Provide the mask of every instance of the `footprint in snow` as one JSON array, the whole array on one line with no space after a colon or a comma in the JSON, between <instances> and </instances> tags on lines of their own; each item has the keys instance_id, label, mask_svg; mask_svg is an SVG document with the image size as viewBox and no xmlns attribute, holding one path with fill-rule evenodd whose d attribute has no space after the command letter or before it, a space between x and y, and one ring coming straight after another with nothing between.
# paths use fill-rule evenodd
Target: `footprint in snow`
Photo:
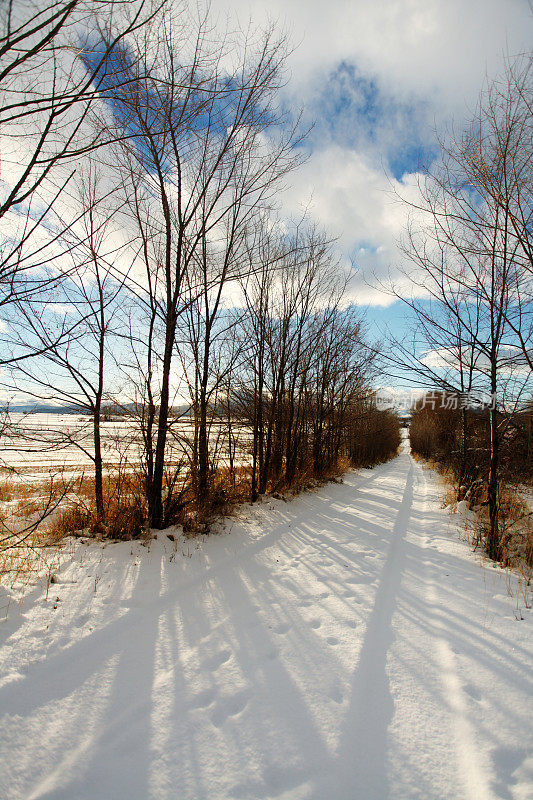
<instances>
[{"instance_id":1,"label":"footprint in snow","mask_svg":"<svg viewBox=\"0 0 533 800\"><path fill-rule=\"evenodd\" d=\"M342 692L338 687L334 687L333 689L329 691L329 698L336 703L341 704L343 700L343 696Z\"/></svg>"},{"instance_id":2,"label":"footprint in snow","mask_svg":"<svg viewBox=\"0 0 533 800\"><path fill-rule=\"evenodd\" d=\"M334 646L339 644L339 640L337 637L333 636L328 636L326 640L329 646Z\"/></svg>"},{"instance_id":3,"label":"footprint in snow","mask_svg":"<svg viewBox=\"0 0 533 800\"><path fill-rule=\"evenodd\" d=\"M221 727L228 718L237 716L239 714L244 710L248 703L248 696L242 693L226 699L221 700L218 706L211 715L211 720L215 727Z\"/></svg>"},{"instance_id":4,"label":"footprint in snow","mask_svg":"<svg viewBox=\"0 0 533 800\"><path fill-rule=\"evenodd\" d=\"M481 692L474 686L469 684L464 687L464 691L475 701L481 701L482 697Z\"/></svg>"},{"instance_id":5,"label":"footprint in snow","mask_svg":"<svg viewBox=\"0 0 533 800\"><path fill-rule=\"evenodd\" d=\"M280 634L280 635L285 634L291 629L291 625L287 623L280 623L273 629L275 633Z\"/></svg>"},{"instance_id":6,"label":"footprint in snow","mask_svg":"<svg viewBox=\"0 0 533 800\"><path fill-rule=\"evenodd\" d=\"M207 689L196 694L193 698L191 702L191 708L196 709L200 709L205 708L212 704L215 698L215 693L213 689Z\"/></svg>"},{"instance_id":7,"label":"footprint in snow","mask_svg":"<svg viewBox=\"0 0 533 800\"><path fill-rule=\"evenodd\" d=\"M203 664L203 668L209 670L214 671L220 667L230 659L231 655L231 650L226 649L205 659Z\"/></svg>"},{"instance_id":8,"label":"footprint in snow","mask_svg":"<svg viewBox=\"0 0 533 800\"><path fill-rule=\"evenodd\" d=\"M350 590L345 590L344 592L343 590L343 595L346 599L350 599L354 601L353 602L357 603L361 603L361 601L358 597L356 591Z\"/></svg>"},{"instance_id":9,"label":"footprint in snow","mask_svg":"<svg viewBox=\"0 0 533 800\"><path fill-rule=\"evenodd\" d=\"M314 629L318 629L321 625L321 620L319 619L312 619L309 624L310 624L310 627Z\"/></svg>"},{"instance_id":10,"label":"footprint in snow","mask_svg":"<svg viewBox=\"0 0 533 800\"><path fill-rule=\"evenodd\" d=\"M351 584L364 584L371 583L376 579L371 575L359 575L357 576L350 577L346 579L346 583Z\"/></svg>"}]
</instances>

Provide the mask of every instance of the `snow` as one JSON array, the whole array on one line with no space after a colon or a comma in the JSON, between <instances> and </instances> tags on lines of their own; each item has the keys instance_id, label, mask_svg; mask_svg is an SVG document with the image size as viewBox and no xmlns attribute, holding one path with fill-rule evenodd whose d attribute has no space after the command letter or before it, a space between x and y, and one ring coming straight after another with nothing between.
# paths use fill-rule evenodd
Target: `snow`
<instances>
[{"instance_id":1,"label":"snow","mask_svg":"<svg viewBox=\"0 0 533 800\"><path fill-rule=\"evenodd\" d=\"M522 800L533 797L531 696L532 616L513 577L480 560L460 538L457 526L442 507L437 479L405 453L377 469L348 474L342 484L331 484L287 503L272 500L245 509L215 535L190 540L161 533L147 546L137 543L70 545L56 583L35 587L31 595L12 605L0 629L0 763L0 796L6 800L40 798L74 800L272 798L296 800L414 800L507 798Z\"/></svg>"},{"instance_id":2,"label":"snow","mask_svg":"<svg viewBox=\"0 0 533 800\"><path fill-rule=\"evenodd\" d=\"M5 434L0 445L0 467L7 471L6 478L13 482L23 479L28 483L45 478L47 474L56 474L60 472L65 479L80 475L83 470L93 469L94 444L92 417L72 414L48 413L21 414L15 412L9 416L14 431ZM130 468L140 463L142 450L142 437L140 428L135 419L127 417L117 421L101 421L100 427L103 463L113 471L120 464L123 469L126 461ZM184 450L189 453L194 433L193 425L186 418L174 422L172 433L167 442L167 457L171 460L181 460ZM251 437L250 428L234 423L232 428L234 465L250 463ZM213 421L210 427L210 440L212 449L217 451L218 464L227 465L230 456L227 451L227 436L223 435L227 430L225 423Z\"/></svg>"}]
</instances>

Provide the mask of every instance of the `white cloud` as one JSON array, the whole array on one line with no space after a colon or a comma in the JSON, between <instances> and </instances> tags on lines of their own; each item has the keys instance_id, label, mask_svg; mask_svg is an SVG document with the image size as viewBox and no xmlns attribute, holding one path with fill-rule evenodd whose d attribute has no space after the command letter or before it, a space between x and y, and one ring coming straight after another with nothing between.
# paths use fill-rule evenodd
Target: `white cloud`
<instances>
[{"instance_id":1,"label":"white cloud","mask_svg":"<svg viewBox=\"0 0 533 800\"><path fill-rule=\"evenodd\" d=\"M486 75L493 75L501 69L505 52L511 55L529 48L532 16L528 0L394 0L251 0L217 0L212 9L219 16L220 26L231 28L235 14L245 26L250 16L258 25L273 19L288 30L294 49L288 60L290 78L282 93L290 105L303 105L306 119L318 118L315 131L310 135L310 160L290 178L291 185L282 197L284 211L298 218L305 207L312 218L338 238L345 265L353 258L360 270L352 283L351 296L360 303L389 304L393 298L375 286L392 278L400 290L409 291L409 282L402 276L397 240L404 227L407 211L393 199L391 189L415 197L416 174L407 172L400 181L389 181L384 169L394 153L406 146L433 142L433 124L440 128L454 118L459 126L473 107ZM3 142L3 180L12 184L19 168L13 157L13 143ZM64 197L56 204L61 216L68 218L72 211ZM365 106L365 88L370 88L375 106L370 116ZM342 104L336 107L336 95L328 98L331 80ZM339 75L342 65L349 68Z\"/></svg>"},{"instance_id":2,"label":"white cloud","mask_svg":"<svg viewBox=\"0 0 533 800\"><path fill-rule=\"evenodd\" d=\"M292 79L288 89L299 95L343 60L356 64L385 85L401 93L426 95L437 92L438 102L461 107L465 99L474 100L484 75L500 70L503 52L516 53L529 48L531 37L531 11L527 0L379 0L331 0L327 3L317 0L234 0L230 3L220 0L215 8L236 13L243 22L250 16L259 23L273 19L285 24L297 46L290 59Z\"/></svg>"},{"instance_id":3,"label":"white cloud","mask_svg":"<svg viewBox=\"0 0 533 800\"><path fill-rule=\"evenodd\" d=\"M401 411L410 411L415 405L426 393L429 389L417 388L403 389L391 386L381 386L376 391L376 403L379 409L393 409Z\"/></svg>"},{"instance_id":4,"label":"white cloud","mask_svg":"<svg viewBox=\"0 0 533 800\"><path fill-rule=\"evenodd\" d=\"M379 286L393 282L397 291L412 286L413 273L411 268L409 280L404 273L405 261L398 248L398 242L407 221L408 207L398 201L398 194L407 199L414 199L418 190L415 175L407 176L401 181L389 180L363 154L352 149L334 145L322 150L316 150L302 168L292 176L291 187L283 196L283 210L296 218L305 210L312 220L324 226L335 237L346 256L353 259L358 271L351 283L351 292L354 302L387 305L396 299Z\"/></svg>"},{"instance_id":5,"label":"white cloud","mask_svg":"<svg viewBox=\"0 0 533 800\"><path fill-rule=\"evenodd\" d=\"M386 166L396 152L401 157L403 147L435 144L434 127L441 130L453 122L459 129L472 112L485 79L501 71L505 58L530 48L532 21L531 8L526 0L372 0L331 0L326 4L318 0L260 0L235 0L230 4L220 1L215 8L221 12L236 13L243 23L250 15L258 25L271 18L286 26L296 47L288 60L291 76L284 91L289 104L303 105L305 119L317 118L317 126L310 139L312 154L307 164L291 178L293 186L283 198L284 208L297 216L309 204L309 215L337 235L346 259L354 256L361 273L354 283L354 295L360 302L386 304L392 299L381 291L368 287L368 282L387 281L390 273L399 287L408 287L397 268L403 262L395 243L404 226L407 211L392 200ZM413 193L416 175L405 173L399 189ZM365 107L364 87L371 91L371 109ZM424 294L423 286L417 288L415 274L415 293Z\"/></svg>"}]
</instances>

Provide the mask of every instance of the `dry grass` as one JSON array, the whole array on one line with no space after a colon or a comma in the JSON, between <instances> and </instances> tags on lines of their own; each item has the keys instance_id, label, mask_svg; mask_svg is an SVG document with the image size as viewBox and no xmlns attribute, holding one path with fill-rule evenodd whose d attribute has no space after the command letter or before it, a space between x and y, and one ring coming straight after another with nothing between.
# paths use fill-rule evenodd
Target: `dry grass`
<instances>
[{"instance_id":1,"label":"dry grass","mask_svg":"<svg viewBox=\"0 0 533 800\"><path fill-rule=\"evenodd\" d=\"M18 475L12 475L3 479L0 484L0 580L13 583L31 581L33 576L40 574L56 561L57 555L52 553L49 546L57 543L63 538L49 531L46 524L40 524L48 515L54 513L55 503L60 503L64 495L62 482L42 481L24 482Z\"/></svg>"},{"instance_id":2,"label":"dry grass","mask_svg":"<svg viewBox=\"0 0 533 800\"><path fill-rule=\"evenodd\" d=\"M74 503L63 510L59 511L47 524L47 532L51 539L55 541L60 541L71 535L83 535L86 529L90 525L92 516L90 511L80 503Z\"/></svg>"},{"instance_id":3,"label":"dry grass","mask_svg":"<svg viewBox=\"0 0 533 800\"><path fill-rule=\"evenodd\" d=\"M335 464L333 464L318 477L314 473L311 465L299 471L290 487L282 487L282 493L292 497L303 491L306 491L339 479L342 475L354 467L353 462L346 456L340 456L337 460Z\"/></svg>"},{"instance_id":4,"label":"dry grass","mask_svg":"<svg viewBox=\"0 0 533 800\"><path fill-rule=\"evenodd\" d=\"M19 504L25 501L29 501L33 502L39 496L48 491L50 485L50 481L41 481L25 482L19 477L14 475L0 479L0 503L15 503Z\"/></svg>"},{"instance_id":5,"label":"dry grass","mask_svg":"<svg viewBox=\"0 0 533 800\"><path fill-rule=\"evenodd\" d=\"M533 576L533 513L517 489L501 481L498 488L499 508L499 537L502 553L501 566L517 571L528 586ZM485 553L485 546L489 533L489 521L486 484L479 479L470 486L465 498L472 513L465 521L465 528L468 539L475 548L480 547ZM427 461L419 458L439 473L444 485L444 497L443 506L456 510L458 489L454 471L432 460Z\"/></svg>"},{"instance_id":6,"label":"dry grass","mask_svg":"<svg viewBox=\"0 0 533 800\"><path fill-rule=\"evenodd\" d=\"M430 469L438 474L442 482L444 494L442 508L449 507L452 512L456 512L458 489L455 474L452 468L446 466L432 458L425 458L417 452L412 452L412 456L414 460L426 466Z\"/></svg>"},{"instance_id":7,"label":"dry grass","mask_svg":"<svg viewBox=\"0 0 533 800\"><path fill-rule=\"evenodd\" d=\"M0 583L5 583L11 586L25 587L44 575L51 575L59 570L62 554L59 548L53 546L59 543L51 537L47 531L38 529L30 534L22 543L17 535L4 539L3 546L0 552Z\"/></svg>"},{"instance_id":8,"label":"dry grass","mask_svg":"<svg viewBox=\"0 0 533 800\"><path fill-rule=\"evenodd\" d=\"M520 493L508 483L501 481L498 488L499 508L499 535L502 553L501 565L517 572L528 587L533 577L533 513ZM480 479L473 482L466 493L465 498L472 513L465 521L465 530L467 538L474 548L480 547L484 551L489 532L489 524L486 483ZM412 452L413 458L437 472L443 481L444 489L443 506L455 511L458 499L458 490L457 479L453 468L431 458L425 458L418 453Z\"/></svg>"},{"instance_id":9,"label":"dry grass","mask_svg":"<svg viewBox=\"0 0 533 800\"><path fill-rule=\"evenodd\" d=\"M63 508L49 520L47 527L49 536L57 540L72 536L86 535L97 538L107 538L115 540L127 540L140 537L146 534L146 515L142 477L135 473L119 473L115 475L106 475L103 484L103 496L105 515L103 519L98 520L96 510L94 492L95 482L93 477L89 478L81 476L71 486Z\"/></svg>"},{"instance_id":10,"label":"dry grass","mask_svg":"<svg viewBox=\"0 0 533 800\"><path fill-rule=\"evenodd\" d=\"M178 501L175 512L171 520L172 524L181 525L187 536L194 536L200 533L208 533L213 523L219 518L233 515L237 507L250 500L251 482L251 466L239 466L232 471L227 467L219 467L211 477L211 483L208 500L202 502L198 498L192 477L189 473L177 497Z\"/></svg>"},{"instance_id":11,"label":"dry grass","mask_svg":"<svg viewBox=\"0 0 533 800\"><path fill-rule=\"evenodd\" d=\"M57 546L70 537L85 536L97 539L127 540L149 536L144 482L142 474L130 468L105 475L103 484L105 516L101 521L97 519L94 496L94 477L83 474L68 479L60 474L56 475L54 491L61 497L61 504L36 530L22 540L15 530L0 548L0 575L11 582L56 568ZM209 531L216 520L234 514L237 508L250 500L251 486L251 469L249 465L235 467L232 472L228 467L219 467L212 476L208 501L199 502L193 478L187 465L178 464L166 474L166 524L181 526L185 534L190 537ZM8 509L10 524L16 516L23 524L41 511L47 489L51 486L41 480L27 484L9 477L0 482L0 515ZM285 485L283 478L268 485L266 494L289 497L339 478L354 465L347 457L342 457L319 479L314 476L311 464L297 472L290 486Z\"/></svg>"},{"instance_id":12,"label":"dry grass","mask_svg":"<svg viewBox=\"0 0 533 800\"><path fill-rule=\"evenodd\" d=\"M128 539L140 536L145 532L145 517L138 478L123 475L109 476L104 482L104 500L107 514L104 525L97 525L94 503L94 478L88 479L82 475L72 480L67 480L59 473L52 482L39 481L25 482L14 476L5 478L0 483L0 580L9 584L31 582L32 577L57 567L57 546L70 536L85 534L99 538ZM42 518L42 522L32 531L32 524Z\"/></svg>"},{"instance_id":13,"label":"dry grass","mask_svg":"<svg viewBox=\"0 0 533 800\"><path fill-rule=\"evenodd\" d=\"M521 495L514 487L502 483L498 486L499 510L499 539L502 555L501 562L502 566L517 570L529 584L533 575L533 518L531 510ZM485 487L479 487L470 500L476 519L474 535L474 543L483 545L488 537L489 529L489 521Z\"/></svg>"}]
</instances>

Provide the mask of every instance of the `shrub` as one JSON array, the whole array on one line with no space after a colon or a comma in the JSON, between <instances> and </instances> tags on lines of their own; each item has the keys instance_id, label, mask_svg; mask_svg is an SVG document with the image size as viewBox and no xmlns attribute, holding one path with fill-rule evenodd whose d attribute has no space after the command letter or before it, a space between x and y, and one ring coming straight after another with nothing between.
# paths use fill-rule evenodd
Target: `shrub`
<instances>
[{"instance_id":1,"label":"shrub","mask_svg":"<svg viewBox=\"0 0 533 800\"><path fill-rule=\"evenodd\" d=\"M356 467L370 467L387 460L395 455L401 442L401 432L399 418L395 413L370 407L359 417L358 424L353 433L349 453L352 465Z\"/></svg>"},{"instance_id":2,"label":"shrub","mask_svg":"<svg viewBox=\"0 0 533 800\"><path fill-rule=\"evenodd\" d=\"M487 552L489 539L489 529L487 498L487 479L489 464L490 432L487 412L468 409L463 417L461 410L446 407L446 393L432 393L432 403L420 401L413 411L409 437L413 454L428 460L454 484L457 499L465 499L476 514L473 539L475 545ZM501 430L500 460L501 476L498 487L498 507L499 547L502 565L531 569L533 557L533 537L530 512L515 485L530 480L532 474L531 407L506 419L503 412L500 416ZM462 451L463 424L466 424L466 454Z\"/></svg>"}]
</instances>

